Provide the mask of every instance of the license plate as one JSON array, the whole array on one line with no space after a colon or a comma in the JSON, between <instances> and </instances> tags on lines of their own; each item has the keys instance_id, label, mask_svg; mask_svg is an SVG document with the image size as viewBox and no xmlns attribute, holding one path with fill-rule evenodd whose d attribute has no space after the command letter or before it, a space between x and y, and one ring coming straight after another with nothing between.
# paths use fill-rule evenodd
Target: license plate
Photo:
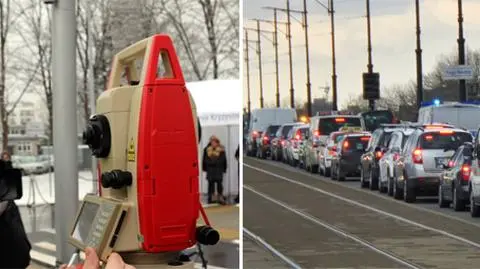
<instances>
[{"instance_id":1,"label":"license plate","mask_svg":"<svg viewBox=\"0 0 480 269\"><path fill-rule=\"evenodd\" d=\"M445 161L448 158L444 158L439 157L435 158L437 168L443 168L443 165Z\"/></svg>"}]
</instances>

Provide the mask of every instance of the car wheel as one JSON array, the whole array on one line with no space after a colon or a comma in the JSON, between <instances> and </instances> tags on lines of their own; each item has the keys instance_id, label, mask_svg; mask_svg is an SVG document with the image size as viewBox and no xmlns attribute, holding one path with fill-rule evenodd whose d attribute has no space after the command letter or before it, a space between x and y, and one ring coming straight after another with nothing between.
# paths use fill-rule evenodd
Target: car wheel
<instances>
[{"instance_id":1,"label":"car wheel","mask_svg":"<svg viewBox=\"0 0 480 269\"><path fill-rule=\"evenodd\" d=\"M360 182L361 188L367 188L369 184L367 184L369 183L365 181L364 174L364 170L363 168L361 169Z\"/></svg>"},{"instance_id":2,"label":"car wheel","mask_svg":"<svg viewBox=\"0 0 480 269\"><path fill-rule=\"evenodd\" d=\"M389 196L393 196L393 183L394 179L392 177L388 176L387 181L387 195Z\"/></svg>"},{"instance_id":3,"label":"car wheel","mask_svg":"<svg viewBox=\"0 0 480 269\"><path fill-rule=\"evenodd\" d=\"M330 176L332 180L336 180L337 178L335 166L332 164L330 168Z\"/></svg>"},{"instance_id":4,"label":"car wheel","mask_svg":"<svg viewBox=\"0 0 480 269\"><path fill-rule=\"evenodd\" d=\"M311 168L311 173L318 173L318 165L312 165L310 166Z\"/></svg>"},{"instance_id":5,"label":"car wheel","mask_svg":"<svg viewBox=\"0 0 480 269\"><path fill-rule=\"evenodd\" d=\"M404 201L408 203L414 203L416 200L416 196L413 188L409 188L407 183L407 179L405 178L404 182L403 191Z\"/></svg>"},{"instance_id":6,"label":"car wheel","mask_svg":"<svg viewBox=\"0 0 480 269\"><path fill-rule=\"evenodd\" d=\"M394 177L393 188L393 195L394 199L395 199L399 200L403 198L403 193L398 187L398 182Z\"/></svg>"},{"instance_id":7,"label":"car wheel","mask_svg":"<svg viewBox=\"0 0 480 269\"><path fill-rule=\"evenodd\" d=\"M466 206L465 207L465 202L458 197L457 189L456 186L454 186L453 191L453 209L456 211L464 211Z\"/></svg>"},{"instance_id":8,"label":"car wheel","mask_svg":"<svg viewBox=\"0 0 480 269\"><path fill-rule=\"evenodd\" d=\"M440 208L448 208L450 206L450 202L446 200L445 199L444 197L442 185L440 183L438 193L438 204Z\"/></svg>"},{"instance_id":9,"label":"car wheel","mask_svg":"<svg viewBox=\"0 0 480 269\"><path fill-rule=\"evenodd\" d=\"M376 180L374 180L373 171L374 170L370 169L369 174L369 179L370 185L369 183L370 190L378 190L378 186L379 184L378 179Z\"/></svg>"},{"instance_id":10,"label":"car wheel","mask_svg":"<svg viewBox=\"0 0 480 269\"><path fill-rule=\"evenodd\" d=\"M480 206L478 206L475 202L475 200L474 195L472 190L470 190L470 213L471 217L479 217L480 215Z\"/></svg>"},{"instance_id":11,"label":"car wheel","mask_svg":"<svg viewBox=\"0 0 480 269\"><path fill-rule=\"evenodd\" d=\"M337 173L337 179L340 181L345 181L345 175L344 177L341 173L341 169L340 165L337 165L337 169L335 170L337 170L336 175Z\"/></svg>"}]
</instances>

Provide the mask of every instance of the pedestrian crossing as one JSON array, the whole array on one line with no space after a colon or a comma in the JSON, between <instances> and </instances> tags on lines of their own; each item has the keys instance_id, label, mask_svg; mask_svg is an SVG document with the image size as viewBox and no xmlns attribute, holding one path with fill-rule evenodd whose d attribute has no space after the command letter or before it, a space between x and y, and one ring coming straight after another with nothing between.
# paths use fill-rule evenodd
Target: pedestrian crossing
<instances>
[{"instance_id":1,"label":"pedestrian crossing","mask_svg":"<svg viewBox=\"0 0 480 269\"><path fill-rule=\"evenodd\" d=\"M56 250L56 246L54 243L46 241L39 241L41 242L36 242L32 244L32 249L30 253L32 261L38 263L42 265L54 267L56 266L56 255L55 257ZM227 269L229 268L208 265L208 269ZM52 234L56 234L54 229L46 229L41 232L47 232ZM202 269L201 263L195 263L194 266L195 269ZM80 259L83 260L85 259L85 255L82 251L80 254ZM230 243L239 244L239 240L234 240Z\"/></svg>"}]
</instances>

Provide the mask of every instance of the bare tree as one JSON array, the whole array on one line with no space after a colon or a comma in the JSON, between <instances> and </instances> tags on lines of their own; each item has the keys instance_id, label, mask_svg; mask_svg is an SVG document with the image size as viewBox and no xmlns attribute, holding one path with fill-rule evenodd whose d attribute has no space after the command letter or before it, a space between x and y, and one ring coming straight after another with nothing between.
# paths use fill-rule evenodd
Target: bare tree
<instances>
[{"instance_id":1,"label":"bare tree","mask_svg":"<svg viewBox=\"0 0 480 269\"><path fill-rule=\"evenodd\" d=\"M0 110L2 133L2 147L5 151L8 147L8 141L9 127L8 116L12 113L26 91L30 89L30 86L39 67L39 62L32 63L32 67L23 69L23 72L18 72L21 68L17 66L19 57L17 52L24 47L15 46L10 47L9 39L15 29L18 34L19 20L35 6L29 5L21 5L19 1L4 0L0 2ZM8 100L8 95L9 91L7 87L7 83L10 79L14 78L14 82L10 86L11 89L16 90L19 95L14 102ZM17 5L12 6L13 2ZM17 53L13 53L15 50Z\"/></svg>"},{"instance_id":2,"label":"bare tree","mask_svg":"<svg viewBox=\"0 0 480 269\"><path fill-rule=\"evenodd\" d=\"M51 26L51 15L45 5L38 1L34 0L25 1L30 7L28 11L24 12L20 22L17 26L17 33L22 39L25 45L27 56L20 59L21 64L17 65L17 72L26 72L32 74L32 83L38 86L32 88L36 90L47 107L48 114L46 127L49 140L51 144L53 140L53 101L51 63L52 59Z\"/></svg>"},{"instance_id":3,"label":"bare tree","mask_svg":"<svg viewBox=\"0 0 480 269\"><path fill-rule=\"evenodd\" d=\"M196 80L204 80L210 78L229 77L233 76L238 77L238 8L238 1L232 0L197 0L198 6L187 0L159 0L156 7L161 15L158 19L161 21L169 21L172 27L174 33L174 39L181 51L180 56L187 79ZM198 15L199 13L204 14L201 19ZM205 26L199 29L199 25Z\"/></svg>"}]
</instances>

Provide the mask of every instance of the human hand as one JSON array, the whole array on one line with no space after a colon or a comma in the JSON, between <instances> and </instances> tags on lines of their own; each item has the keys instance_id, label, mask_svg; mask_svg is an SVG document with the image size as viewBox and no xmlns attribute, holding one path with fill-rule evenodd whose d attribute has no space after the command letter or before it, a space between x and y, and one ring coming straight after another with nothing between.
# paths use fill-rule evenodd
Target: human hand
<instances>
[{"instance_id":1,"label":"human hand","mask_svg":"<svg viewBox=\"0 0 480 269\"><path fill-rule=\"evenodd\" d=\"M125 263L119 254L113 252L109 257L106 264L105 269L136 269L134 267ZM93 248L86 248L85 251L86 258L84 263L82 267L84 269L100 269L100 261L96 252ZM59 269L76 269L78 265L72 266L67 268L67 265L63 264Z\"/></svg>"}]
</instances>

